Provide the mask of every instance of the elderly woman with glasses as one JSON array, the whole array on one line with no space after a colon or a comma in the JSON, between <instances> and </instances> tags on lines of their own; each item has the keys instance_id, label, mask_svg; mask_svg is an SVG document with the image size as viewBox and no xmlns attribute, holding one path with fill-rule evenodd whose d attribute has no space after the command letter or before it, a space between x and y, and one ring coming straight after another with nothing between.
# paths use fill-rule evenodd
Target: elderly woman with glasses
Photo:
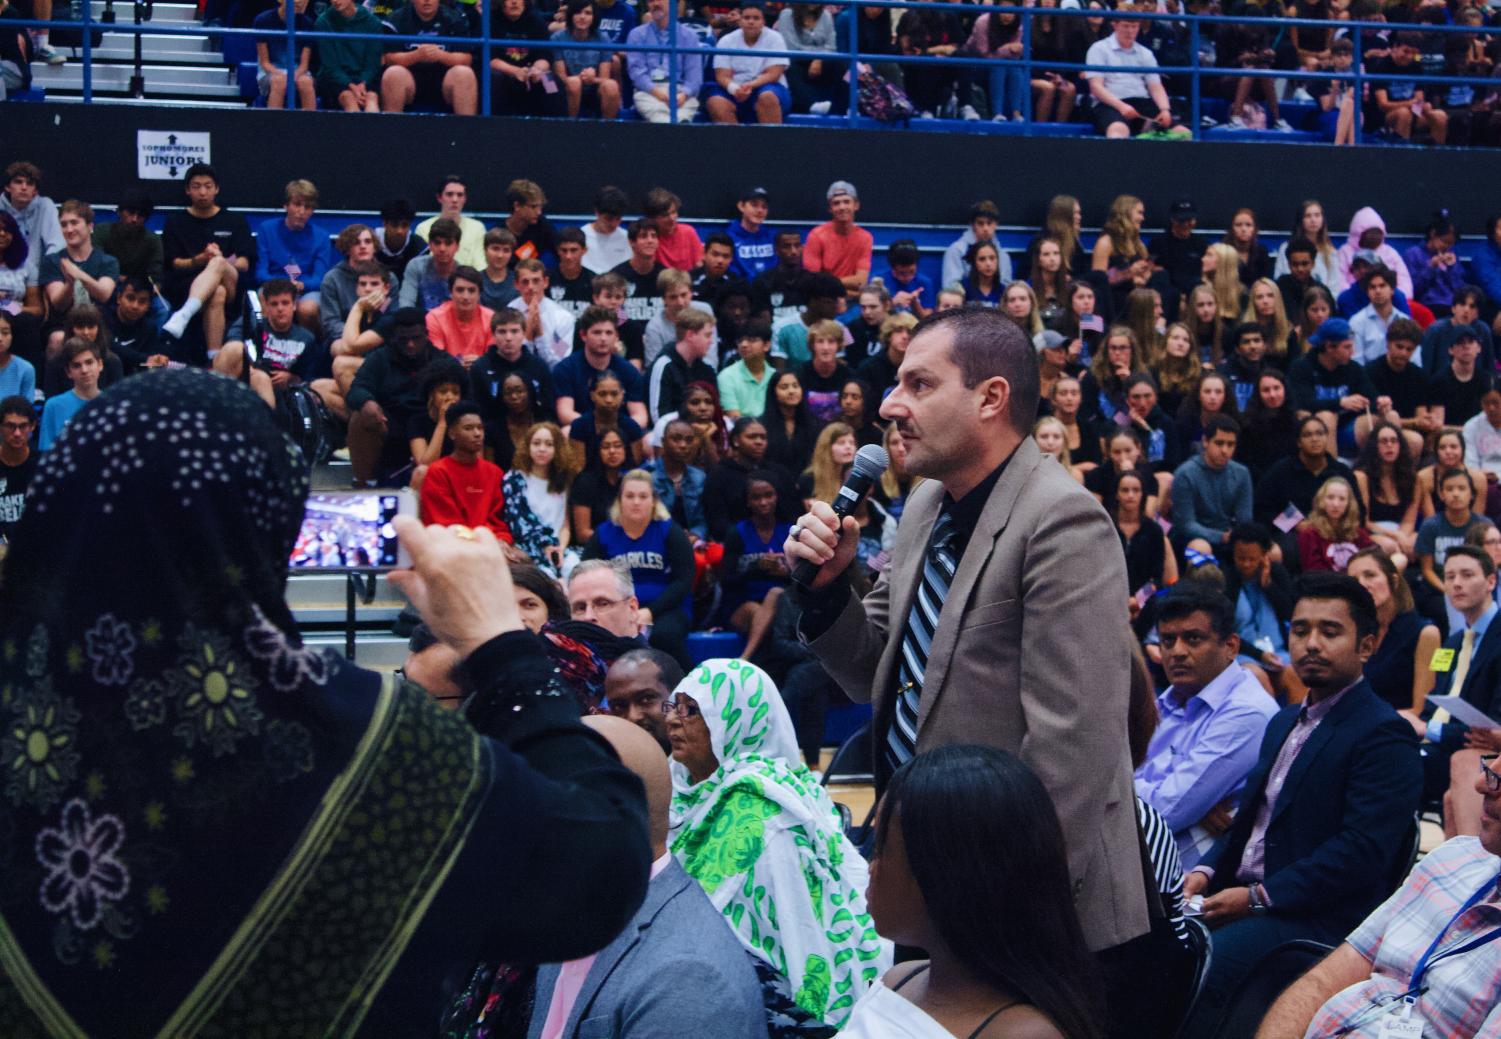
<instances>
[{"instance_id":1,"label":"elderly woman with glasses","mask_svg":"<svg viewBox=\"0 0 1501 1039\"><path fill-rule=\"evenodd\" d=\"M748 662L721 659L704 662L679 683L664 707L673 763L670 848L686 871L698 881L752 956L763 984L770 1036L828 1036L843 1025L854 1004L891 963L891 946L877 935L865 904L866 863L844 834L836 808L812 773L802 765L792 721L771 678Z\"/></svg>"}]
</instances>

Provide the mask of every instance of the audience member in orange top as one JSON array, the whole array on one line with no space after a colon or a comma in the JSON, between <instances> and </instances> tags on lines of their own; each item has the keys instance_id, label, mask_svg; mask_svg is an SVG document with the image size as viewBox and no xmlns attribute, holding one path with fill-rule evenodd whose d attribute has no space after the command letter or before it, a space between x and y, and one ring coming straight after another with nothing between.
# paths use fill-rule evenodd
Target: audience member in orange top
<instances>
[{"instance_id":1,"label":"audience member in orange top","mask_svg":"<svg viewBox=\"0 0 1501 1039\"><path fill-rule=\"evenodd\" d=\"M803 267L810 272L829 272L840 279L851 298L856 298L869 279L872 265L873 235L855 224L855 217L859 209L858 193L852 183L841 180L831 184L826 194L829 209L832 219L810 232L803 254Z\"/></svg>"},{"instance_id":2,"label":"audience member in orange top","mask_svg":"<svg viewBox=\"0 0 1501 1039\"><path fill-rule=\"evenodd\" d=\"M420 491L420 513L423 523L474 528L487 527L501 543L510 561L525 561L513 547L513 537L504 518L503 470L482 457L485 437L484 422L477 404L469 401L459 401L448 408L446 415L447 435L452 444L452 453L429 465Z\"/></svg>"},{"instance_id":3,"label":"audience member in orange top","mask_svg":"<svg viewBox=\"0 0 1501 1039\"><path fill-rule=\"evenodd\" d=\"M678 219L682 199L666 188L652 188L643 199L643 214L656 225L659 245L656 260L666 267L691 272L703 259L704 247L696 230Z\"/></svg>"},{"instance_id":4,"label":"audience member in orange top","mask_svg":"<svg viewBox=\"0 0 1501 1039\"><path fill-rule=\"evenodd\" d=\"M471 267L459 266L449 278L449 299L426 314L426 326L430 342L461 361L467 367L486 352L491 342L491 322L495 311L480 304L483 274Z\"/></svg>"}]
</instances>

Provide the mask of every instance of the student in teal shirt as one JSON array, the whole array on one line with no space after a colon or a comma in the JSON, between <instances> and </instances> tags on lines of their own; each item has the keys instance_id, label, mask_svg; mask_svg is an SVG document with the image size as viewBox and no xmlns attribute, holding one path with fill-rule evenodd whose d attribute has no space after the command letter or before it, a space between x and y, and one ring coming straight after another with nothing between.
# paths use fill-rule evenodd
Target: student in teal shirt
<instances>
[{"instance_id":1,"label":"student in teal shirt","mask_svg":"<svg viewBox=\"0 0 1501 1039\"><path fill-rule=\"evenodd\" d=\"M67 374L74 387L71 391L49 399L44 406L39 435L39 447L41 451L48 451L69 421L91 400L99 396L99 378L103 368L102 348L95 342L74 337L64 344Z\"/></svg>"},{"instance_id":2,"label":"student in teal shirt","mask_svg":"<svg viewBox=\"0 0 1501 1039\"><path fill-rule=\"evenodd\" d=\"M740 359L718 373L717 380L722 407L728 418L760 417L765 406L767 382L774 371L766 362L770 347L770 329L764 322L750 321L740 331L736 340L736 346Z\"/></svg>"}]
</instances>

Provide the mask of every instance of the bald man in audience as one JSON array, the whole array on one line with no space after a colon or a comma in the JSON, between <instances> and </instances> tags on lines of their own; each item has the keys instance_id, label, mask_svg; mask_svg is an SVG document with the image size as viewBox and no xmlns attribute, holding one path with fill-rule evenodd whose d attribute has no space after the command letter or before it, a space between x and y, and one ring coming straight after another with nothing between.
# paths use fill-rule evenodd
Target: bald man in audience
<instances>
[{"instance_id":1,"label":"bald man in audience","mask_svg":"<svg viewBox=\"0 0 1501 1039\"><path fill-rule=\"evenodd\" d=\"M607 1034L618 1039L653 1039L670 1035L715 1036L721 1039L765 1039L766 1019L755 969L729 926L667 849L668 817L672 786L666 757L644 729L619 717L591 716L582 720L609 741L623 764L642 780L646 793L653 867L645 902L618 937L595 956L539 968L528 1039L570 1039Z\"/></svg>"}]
</instances>

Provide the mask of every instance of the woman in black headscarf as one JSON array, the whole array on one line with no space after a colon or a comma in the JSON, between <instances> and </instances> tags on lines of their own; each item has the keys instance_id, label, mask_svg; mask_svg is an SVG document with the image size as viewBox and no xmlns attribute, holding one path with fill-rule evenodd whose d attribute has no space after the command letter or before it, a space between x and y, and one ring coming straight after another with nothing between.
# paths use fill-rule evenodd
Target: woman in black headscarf
<instances>
[{"instance_id":1,"label":"woman in black headscarf","mask_svg":"<svg viewBox=\"0 0 1501 1039\"><path fill-rule=\"evenodd\" d=\"M284 601L286 562L300 524L307 487L300 455L255 396L234 381L195 372L162 372L126 381L83 409L44 460L0 578L0 723L4 775L0 795L0 1015L8 1035L416 1035L431 1032L445 1001L481 959L569 959L602 947L630 917L643 894L649 858L639 784L577 720L577 708L533 634L523 631L503 557L487 531L468 539L398 520L416 569L394 575L437 635L461 654L487 738L411 685L303 646Z\"/></svg>"}]
</instances>

